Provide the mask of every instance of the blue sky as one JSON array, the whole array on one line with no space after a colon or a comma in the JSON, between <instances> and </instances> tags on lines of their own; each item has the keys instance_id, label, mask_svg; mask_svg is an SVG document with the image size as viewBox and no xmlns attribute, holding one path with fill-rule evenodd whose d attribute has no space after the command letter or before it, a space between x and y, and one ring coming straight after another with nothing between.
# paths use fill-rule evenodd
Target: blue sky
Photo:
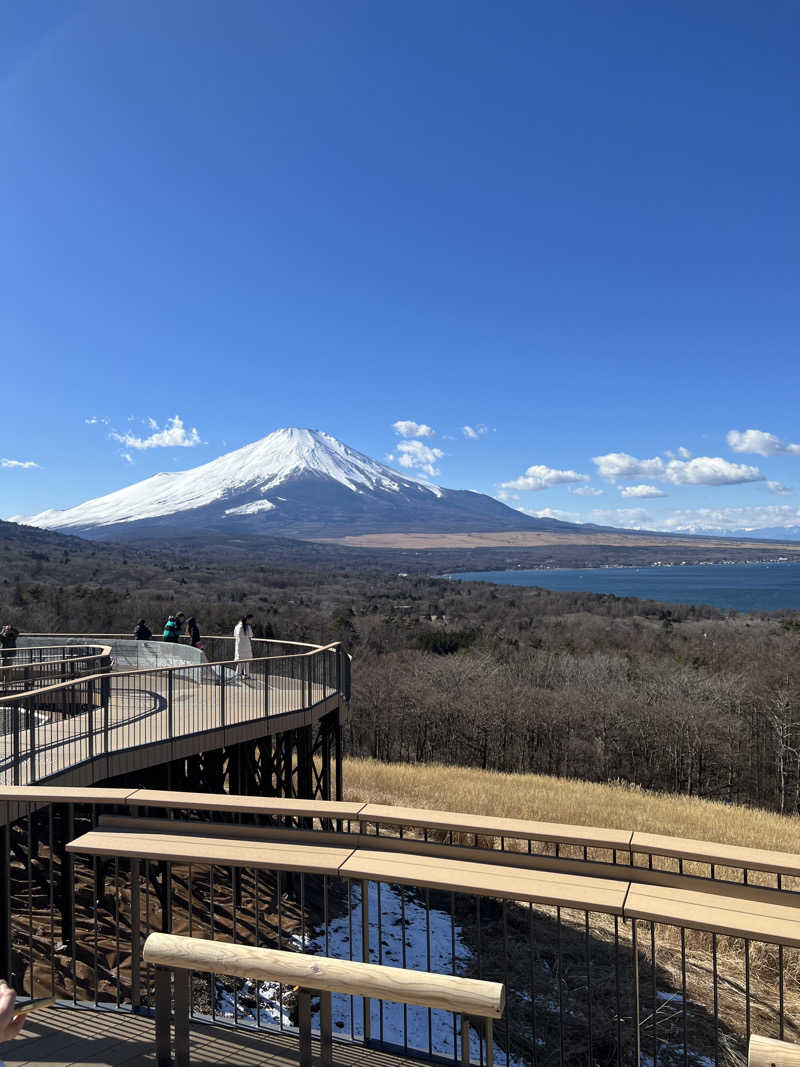
<instances>
[{"instance_id":1,"label":"blue sky","mask_svg":"<svg viewBox=\"0 0 800 1067\"><path fill-rule=\"evenodd\" d=\"M0 515L71 505L161 471L191 467L289 424L322 428L375 458L402 457L443 485L505 495L516 508L596 521L675 528L762 526L797 520L800 492L798 317L798 9L795 3L474 3L469 0L354 2L43 2L0 7L0 338L3 402L0 424ZM426 426L431 434L402 437L396 422Z\"/></svg>"}]
</instances>

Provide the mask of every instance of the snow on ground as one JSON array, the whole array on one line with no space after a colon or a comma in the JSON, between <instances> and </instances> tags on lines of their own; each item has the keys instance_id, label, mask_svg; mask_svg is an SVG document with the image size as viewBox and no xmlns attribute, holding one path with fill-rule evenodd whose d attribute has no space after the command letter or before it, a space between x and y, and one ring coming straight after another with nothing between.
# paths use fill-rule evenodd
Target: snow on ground
<instances>
[{"instance_id":1,"label":"snow on ground","mask_svg":"<svg viewBox=\"0 0 800 1067\"><path fill-rule=\"evenodd\" d=\"M408 890L403 894L399 887L369 883L370 961L445 974L462 973L471 955L457 923L453 922L449 913L431 907L428 912ZM372 1039L453 1058L455 1047L454 1015L447 1012L372 1000L370 1005ZM294 934L290 941L301 951L335 958L361 960L361 888L353 883L350 913L330 919L326 933L323 928L303 940ZM333 994L332 999L333 1032L341 1036L363 1040L363 998ZM285 998L282 1007L279 987L263 982L258 991L262 1023L291 1026ZM219 1013L232 1017L234 1013L233 995L229 990L219 990ZM495 1045L495 1064L523 1067L523 1061L515 1057L507 1059L504 1051ZM480 1062L480 1042L476 1031L470 1031L470 1042L472 1062ZM246 1000L257 995L253 983L247 983L239 996L239 1015L247 1014L242 1008L242 992ZM314 1000L312 1021L315 1031L319 1026L319 1004ZM403 935L403 907L405 911L405 946Z\"/></svg>"},{"instance_id":2,"label":"snow on ground","mask_svg":"<svg viewBox=\"0 0 800 1067\"><path fill-rule=\"evenodd\" d=\"M369 891L370 962L444 974L463 974L472 955L460 928L448 912L431 907L426 909L415 891L370 882ZM460 1045L451 1013L372 1000L370 1004L371 1035L373 1040L452 1058ZM329 920L327 931L322 927L303 938L292 934L287 941L298 951L335 958L361 961L361 884L352 883L350 911ZM245 983L238 996L238 1017L255 1017L255 1010L244 1006L259 1001L261 1024L293 1028L288 995L276 983ZM332 995L333 1033L359 1041L363 1039L363 998ZM684 1061L683 1046L664 1044L659 1051L657 1063L643 1050L641 1067L671 1067ZM530 1062L515 1056L506 1058L506 1052L495 1044L494 1054L497 1067L522 1067ZM219 988L219 1014L234 1017L234 1000L231 991ZM555 1000L537 998L537 1015L550 1014L557 1020L561 1006ZM687 1056L691 1067L714 1067L713 1060L691 1048ZM473 1064L483 1062L478 1034L470 1030L470 1051ZM658 992L657 997L662 1004L682 1004L680 993ZM312 1000L312 1027L319 1030L319 1002ZM520 989L515 995L522 1000L530 1000L530 995ZM405 945L403 935L403 913L405 917Z\"/></svg>"}]
</instances>

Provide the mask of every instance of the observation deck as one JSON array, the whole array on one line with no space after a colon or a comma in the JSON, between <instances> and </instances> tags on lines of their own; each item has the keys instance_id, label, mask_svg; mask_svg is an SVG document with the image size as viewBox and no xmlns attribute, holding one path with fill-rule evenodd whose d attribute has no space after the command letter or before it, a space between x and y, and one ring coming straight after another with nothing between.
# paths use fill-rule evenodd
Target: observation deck
<instances>
[{"instance_id":1,"label":"observation deck","mask_svg":"<svg viewBox=\"0 0 800 1067\"><path fill-rule=\"evenodd\" d=\"M447 1011L392 1002L387 995L333 995L333 1065L389 1067L415 1062L532 1067L726 1067L745 1063L749 1038L764 1034L762 1063L800 1063L790 1045L800 1038L800 856L613 828L563 825L396 807L342 798L340 721L349 697L349 660L339 646L257 645L248 680L238 678L224 639L210 643L211 661L119 671L113 636L83 635L77 652L42 655L40 686L1 697L7 727L0 790L0 972L24 995L57 997L57 1008L29 1018L23 1040L0 1048L7 1066L168 1063L152 1013L170 1002L170 984L142 949L151 931L240 947L287 951L414 972L501 983L506 995L495 1027ZM189 1020L180 1054L194 1065L297 1064L310 1028L329 1026L306 991L263 980L208 973L208 963L174 986L175 1045L182 1011ZM53 685L46 673L75 660L86 672Z\"/></svg>"}]
</instances>

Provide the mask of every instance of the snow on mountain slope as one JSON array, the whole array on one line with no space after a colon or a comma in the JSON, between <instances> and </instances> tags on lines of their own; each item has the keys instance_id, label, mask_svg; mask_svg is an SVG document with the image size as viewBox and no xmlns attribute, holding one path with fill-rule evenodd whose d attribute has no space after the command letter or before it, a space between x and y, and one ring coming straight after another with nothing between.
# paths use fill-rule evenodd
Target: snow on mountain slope
<instances>
[{"instance_id":1,"label":"snow on mountain slope","mask_svg":"<svg viewBox=\"0 0 800 1067\"><path fill-rule=\"evenodd\" d=\"M133 485L66 510L49 510L30 517L14 517L16 521L39 527L63 530L83 530L160 518L228 502L235 506L221 508L222 514L230 516L251 516L281 508L281 497L267 499L266 494L294 479L312 477L344 488L354 494L421 494L426 497L440 499L444 493L439 487L401 475L382 464L350 448L325 432L294 428L278 429L264 438L194 469L173 473L160 473Z\"/></svg>"}]
</instances>

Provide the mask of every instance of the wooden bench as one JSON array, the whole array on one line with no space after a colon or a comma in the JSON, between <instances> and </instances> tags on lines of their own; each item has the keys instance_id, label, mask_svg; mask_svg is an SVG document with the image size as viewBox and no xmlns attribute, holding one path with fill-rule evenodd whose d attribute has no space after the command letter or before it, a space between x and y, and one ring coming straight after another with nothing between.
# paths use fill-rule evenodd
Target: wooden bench
<instances>
[{"instance_id":1,"label":"wooden bench","mask_svg":"<svg viewBox=\"0 0 800 1067\"><path fill-rule=\"evenodd\" d=\"M156 966L156 1041L158 1066L165 1067L172 1063L170 1045L170 972L175 972L175 1067L189 1067L189 1022L191 1003L190 972L215 973L256 981L275 982L297 988L301 1067L310 1067L312 1060L311 1027L311 995L320 995L320 1044L321 1064L332 1065L332 1028L331 993L409 1004L447 1011L461 1016L461 1063L469 1064L469 1018L484 1018L486 1027L487 1067L493 1064L492 1021L504 1014L505 990L503 984L359 962L353 962L158 933L149 935L143 950L143 960Z\"/></svg>"},{"instance_id":2,"label":"wooden bench","mask_svg":"<svg viewBox=\"0 0 800 1067\"><path fill-rule=\"evenodd\" d=\"M748 1054L748 1067L800 1067L800 1046L786 1042L770 1039L753 1034L750 1039Z\"/></svg>"},{"instance_id":3,"label":"wooden bench","mask_svg":"<svg viewBox=\"0 0 800 1067\"><path fill-rule=\"evenodd\" d=\"M608 914L800 948L800 910L793 895L762 889L754 900L749 886L704 881L702 891L688 878L685 885L647 885L619 878L591 877L591 863L582 875L455 858L358 847L346 844L323 844L334 835L309 832L302 843L288 839L285 833L276 840L269 828L106 817L99 826L68 844L67 852L140 860L147 859L179 864L217 864L230 867L296 872L412 886ZM620 875L631 870L620 866Z\"/></svg>"}]
</instances>

